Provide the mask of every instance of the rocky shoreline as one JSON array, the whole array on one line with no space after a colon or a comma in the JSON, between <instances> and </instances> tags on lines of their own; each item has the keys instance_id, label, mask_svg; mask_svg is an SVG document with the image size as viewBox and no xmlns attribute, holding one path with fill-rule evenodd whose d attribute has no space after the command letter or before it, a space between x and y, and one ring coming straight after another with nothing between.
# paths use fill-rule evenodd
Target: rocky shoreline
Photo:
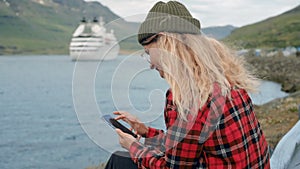
<instances>
[{"instance_id":1,"label":"rocky shoreline","mask_svg":"<svg viewBox=\"0 0 300 169\"><path fill-rule=\"evenodd\" d=\"M287 57L282 56L266 57L259 57L249 56L251 57L246 56L246 59L252 69L254 69L256 75L260 78L264 80L268 80L276 82L282 84L282 90L289 93L292 93L300 90L300 57L293 56Z\"/></svg>"}]
</instances>

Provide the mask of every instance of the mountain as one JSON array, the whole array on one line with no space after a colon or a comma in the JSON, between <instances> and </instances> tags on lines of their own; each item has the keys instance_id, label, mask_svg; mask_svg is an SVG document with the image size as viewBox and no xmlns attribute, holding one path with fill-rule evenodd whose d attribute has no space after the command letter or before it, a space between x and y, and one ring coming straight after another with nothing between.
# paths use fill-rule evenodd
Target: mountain
<instances>
[{"instance_id":1,"label":"mountain","mask_svg":"<svg viewBox=\"0 0 300 169\"><path fill-rule=\"evenodd\" d=\"M288 46L300 46L300 5L295 8L280 15L273 17L267 19L260 22L242 27L233 31L231 35L224 39L225 42L238 47L245 48L282 48Z\"/></svg>"},{"instance_id":2,"label":"mountain","mask_svg":"<svg viewBox=\"0 0 300 169\"><path fill-rule=\"evenodd\" d=\"M229 25L225 26L221 26L211 27L203 28L202 30L205 35L206 33L206 35L217 39L220 40L230 35L232 31L236 29L236 27Z\"/></svg>"},{"instance_id":3,"label":"mountain","mask_svg":"<svg viewBox=\"0 0 300 169\"><path fill-rule=\"evenodd\" d=\"M111 12L110 9L97 2L86 2L82 0L0 0L0 54L68 54L68 45L73 32L76 28L83 16L89 19L96 17L102 16L107 24L107 29L114 29L121 46L121 51L141 49L136 40L136 33L138 29L139 23L128 22ZM226 42L242 48L282 47L291 46L300 46L300 6L297 7L278 16L273 17L257 23L239 28L231 26L202 28L202 31L207 35L218 39L222 39Z\"/></svg>"},{"instance_id":4,"label":"mountain","mask_svg":"<svg viewBox=\"0 0 300 169\"><path fill-rule=\"evenodd\" d=\"M68 45L74 30L75 30L83 16L89 19L96 17L102 16L107 24L108 22L108 29L114 29L117 37L122 41L127 41L126 45L121 42L121 47L127 45L127 49L135 45L130 45L133 40L135 44L136 42L135 38L130 35L137 31L138 24L136 23L127 22L112 12L106 7L97 2L86 2L82 0L4 0L0 0L0 54L20 54L68 54Z\"/></svg>"}]
</instances>

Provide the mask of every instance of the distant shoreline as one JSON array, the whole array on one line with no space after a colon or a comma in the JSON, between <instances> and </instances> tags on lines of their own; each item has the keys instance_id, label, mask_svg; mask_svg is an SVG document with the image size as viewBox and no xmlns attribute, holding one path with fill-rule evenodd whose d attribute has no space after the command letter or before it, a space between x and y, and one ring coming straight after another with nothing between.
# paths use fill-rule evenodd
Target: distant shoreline
<instances>
[{"instance_id":1,"label":"distant shoreline","mask_svg":"<svg viewBox=\"0 0 300 169\"><path fill-rule=\"evenodd\" d=\"M4 53L0 54L0 58L2 56L41 56L45 55L50 56L48 55L59 56L65 56L67 55L68 57L69 53L62 52L52 53L29 53L25 52L23 53ZM119 55L123 55L130 54L134 53L138 51L137 49L133 50L122 50L122 48L119 52Z\"/></svg>"},{"instance_id":2,"label":"distant shoreline","mask_svg":"<svg viewBox=\"0 0 300 169\"><path fill-rule=\"evenodd\" d=\"M246 59L254 70L256 75L261 79L271 81L278 83L282 85L282 91L289 93L293 93L300 90L300 76L299 78L300 71L299 67L300 67L300 57L247 57ZM68 53L59 53L55 54L55 53L50 54L46 53L42 54L34 53L25 53L21 54L14 54L0 55L0 57L7 57L12 56L16 57L31 56L52 56L56 57L63 56L68 56ZM137 52L137 50L120 50L119 55L129 55Z\"/></svg>"},{"instance_id":3,"label":"distant shoreline","mask_svg":"<svg viewBox=\"0 0 300 169\"><path fill-rule=\"evenodd\" d=\"M272 81L276 82L282 85L282 89L281 90L288 93L293 93L300 90L300 76L299 78L300 71L299 66L300 68L300 57L293 56L287 57L281 56L267 57L261 56L263 57L246 57L247 62L250 64L251 68L255 71L255 75L257 75L260 79Z\"/></svg>"}]
</instances>

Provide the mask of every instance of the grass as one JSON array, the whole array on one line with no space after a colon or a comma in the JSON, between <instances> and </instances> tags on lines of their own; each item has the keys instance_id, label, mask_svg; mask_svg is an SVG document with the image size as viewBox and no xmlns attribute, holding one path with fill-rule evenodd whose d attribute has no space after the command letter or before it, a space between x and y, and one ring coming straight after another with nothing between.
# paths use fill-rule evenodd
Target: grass
<instances>
[{"instance_id":1,"label":"grass","mask_svg":"<svg viewBox=\"0 0 300 169\"><path fill-rule=\"evenodd\" d=\"M63 0L57 0L53 1L47 0L43 0L48 5L42 5L29 1L25 1L9 0L10 5L8 8L3 1L0 1L0 54L25 54L29 53L34 54L68 54L68 47L71 37L82 17L85 16L90 19L96 17L103 16L106 22L119 18L107 8L97 3L87 3L81 0L74 0L71 2ZM129 31L134 30L135 24L128 24L124 21L121 21L117 24L112 25L120 37ZM136 49L138 45L130 40L125 44L121 44L121 49L131 50ZM19 16L15 15L19 12Z\"/></svg>"},{"instance_id":2,"label":"grass","mask_svg":"<svg viewBox=\"0 0 300 169\"><path fill-rule=\"evenodd\" d=\"M271 102L261 106L255 106L256 114L259 120L263 131L269 144L272 148L275 148L278 143L283 136L297 123L299 119L298 114L298 108L300 101L300 92L296 92L291 96L285 98L279 99L277 99Z\"/></svg>"},{"instance_id":3,"label":"grass","mask_svg":"<svg viewBox=\"0 0 300 169\"><path fill-rule=\"evenodd\" d=\"M300 19L299 21L300 15L300 5L291 11L283 14L276 17L270 18L266 20L234 30L231 35L224 40L225 42L238 47L243 48L266 48L273 47L282 48L288 46L300 46Z\"/></svg>"}]
</instances>

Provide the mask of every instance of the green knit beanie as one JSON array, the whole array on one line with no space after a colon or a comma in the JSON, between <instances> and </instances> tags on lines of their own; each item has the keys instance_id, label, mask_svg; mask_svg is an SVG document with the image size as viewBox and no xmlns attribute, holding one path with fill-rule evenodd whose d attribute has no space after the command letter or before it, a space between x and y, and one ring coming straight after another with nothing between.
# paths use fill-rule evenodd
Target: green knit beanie
<instances>
[{"instance_id":1,"label":"green knit beanie","mask_svg":"<svg viewBox=\"0 0 300 169\"><path fill-rule=\"evenodd\" d=\"M140 44L148 38L160 32L185 33L196 34L200 34L200 30L201 28L199 20L193 17L184 5L176 1L170 1L166 3L161 1L156 3L149 12L144 22L140 26L138 36L138 40Z\"/></svg>"}]
</instances>

